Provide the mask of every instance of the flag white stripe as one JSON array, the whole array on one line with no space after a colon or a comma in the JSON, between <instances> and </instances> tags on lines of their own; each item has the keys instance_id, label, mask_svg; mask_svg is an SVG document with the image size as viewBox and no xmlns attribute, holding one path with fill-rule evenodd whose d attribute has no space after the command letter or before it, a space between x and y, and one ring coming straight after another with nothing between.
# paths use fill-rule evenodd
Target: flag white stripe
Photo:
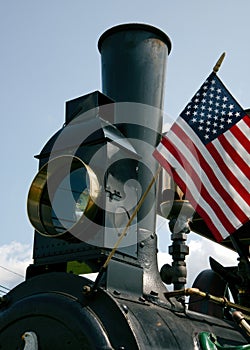
<instances>
[{"instance_id":1,"label":"flag white stripe","mask_svg":"<svg viewBox=\"0 0 250 350\"><path fill-rule=\"evenodd\" d=\"M232 184L230 184L222 172L219 168L211 154L204 147L204 145L196 134L188 124L180 117L179 117L176 122L179 126L188 136L191 140L196 146L202 154L209 165L213 170L215 174L215 175L220 182L223 187L226 188L227 191L234 200L237 198L238 204L242 209L244 211L246 211L246 216L247 214L249 218L250 212L250 207L235 189ZM206 152L204 155L204 148Z\"/></svg>"},{"instance_id":2,"label":"flag white stripe","mask_svg":"<svg viewBox=\"0 0 250 350\"><path fill-rule=\"evenodd\" d=\"M225 162L225 164L230 171L236 176L238 180L245 188L249 188L250 186L250 182L242 171L233 160L221 144L218 139L216 139L212 141L212 143ZM237 147L233 144L232 145L234 148ZM218 166L220 165L218 161Z\"/></svg>"},{"instance_id":3,"label":"flag white stripe","mask_svg":"<svg viewBox=\"0 0 250 350\"><path fill-rule=\"evenodd\" d=\"M186 171L170 152L168 151L164 145L160 144L157 148L157 150L167 161L176 171L185 184L189 183L188 184L188 188L194 199L199 205L207 214L220 233L223 238L226 238L229 234L222 223L221 222L211 206L206 202L200 194L200 193L193 181L187 173Z\"/></svg>"},{"instance_id":4,"label":"flag white stripe","mask_svg":"<svg viewBox=\"0 0 250 350\"><path fill-rule=\"evenodd\" d=\"M248 141L250 137L249 133L250 135L249 127L243 119L242 119L236 124L237 126L241 131L248 139Z\"/></svg>"},{"instance_id":5,"label":"flag white stripe","mask_svg":"<svg viewBox=\"0 0 250 350\"><path fill-rule=\"evenodd\" d=\"M229 143L234 144L235 149L239 155L246 163L246 164L250 164L250 155L247 150L243 147L240 141L236 138L235 137L230 131L231 130L227 130L224 134L225 137ZM239 126L239 124L236 125ZM250 136L249 134L248 137ZM240 127L239 129L241 129Z\"/></svg>"},{"instance_id":6,"label":"flag white stripe","mask_svg":"<svg viewBox=\"0 0 250 350\"><path fill-rule=\"evenodd\" d=\"M203 169L201 165L196 158L186 146L186 145L174 132L170 130L168 134L168 137L175 146L176 148L180 150L180 153L183 153L188 161L196 172L201 182L207 190L213 199L217 202L219 206L223 208L226 216L229 217L231 222L234 227L238 227L241 223L237 217L218 192ZM209 153L203 144L202 154L206 160L207 157L206 153ZM199 191L199 184L196 183L197 188ZM189 184L187 182L187 188L189 188ZM224 187L223 185L224 190L227 191ZM185 163L184 168L185 170Z\"/></svg>"}]
</instances>

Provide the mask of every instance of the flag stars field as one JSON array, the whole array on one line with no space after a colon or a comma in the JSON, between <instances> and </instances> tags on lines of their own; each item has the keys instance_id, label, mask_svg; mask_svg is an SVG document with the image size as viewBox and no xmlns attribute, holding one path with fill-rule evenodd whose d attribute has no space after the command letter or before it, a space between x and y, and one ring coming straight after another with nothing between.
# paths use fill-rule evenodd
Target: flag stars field
<instances>
[{"instance_id":1,"label":"flag stars field","mask_svg":"<svg viewBox=\"0 0 250 350\"><path fill-rule=\"evenodd\" d=\"M208 79L204 84L201 89L201 91L207 91L202 93L197 92L195 96L191 101L186 108L184 112L186 116L194 116L189 122L189 126L193 123L200 123L197 128L200 132L204 131L203 140L207 142L211 141L211 137L221 134L221 130L226 131L227 129L226 123L229 126L233 124L233 118L238 118L242 115L238 110L239 106L231 101L228 95L228 91L221 88L216 88L216 79ZM207 126L211 125L213 129L205 128L200 125L206 122ZM208 119L215 120L212 124ZM195 118L196 116L200 116L200 119ZM199 98L203 95L202 99ZM211 107L214 106L215 108Z\"/></svg>"}]
</instances>

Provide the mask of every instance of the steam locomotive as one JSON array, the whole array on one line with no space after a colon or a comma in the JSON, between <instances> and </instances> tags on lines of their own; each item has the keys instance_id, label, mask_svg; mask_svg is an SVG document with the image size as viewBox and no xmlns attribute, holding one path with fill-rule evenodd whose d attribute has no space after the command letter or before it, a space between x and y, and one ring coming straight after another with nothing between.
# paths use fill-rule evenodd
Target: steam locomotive
<instances>
[{"instance_id":1,"label":"steam locomotive","mask_svg":"<svg viewBox=\"0 0 250 350\"><path fill-rule=\"evenodd\" d=\"M98 44L102 62L102 92L96 91L66 102L66 116L64 126L51 137L37 156L39 163L39 170L31 185L28 197L28 215L35 230L34 237L33 264L27 268L25 281L0 299L0 349L7 350L28 348L41 350L82 349L144 349L203 349L250 349L248 320L250 316L249 223L236 232L233 240L225 240L221 243L239 253L239 266L227 268L211 258L211 270L202 271L194 283L193 288L185 289L186 277L187 233L191 230L213 240L209 230L171 178L162 169L156 180L158 164L151 154L161 139L163 116L163 102L166 62L171 49L171 42L168 36L157 28L143 24L123 24L107 30L100 38ZM173 242L168 251L173 257L172 265L164 265L159 273L157 264L156 214L168 218ZM98 274L94 281L87 277L91 273ZM173 292L167 289L166 284L173 284ZM234 301L229 301L229 292Z\"/></svg>"}]
</instances>

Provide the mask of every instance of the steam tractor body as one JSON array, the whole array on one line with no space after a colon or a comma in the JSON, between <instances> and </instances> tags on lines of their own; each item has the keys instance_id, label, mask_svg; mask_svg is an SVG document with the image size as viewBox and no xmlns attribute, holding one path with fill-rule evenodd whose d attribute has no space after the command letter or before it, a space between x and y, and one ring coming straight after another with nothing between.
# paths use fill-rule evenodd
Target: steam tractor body
<instances>
[{"instance_id":1,"label":"steam tractor body","mask_svg":"<svg viewBox=\"0 0 250 350\"><path fill-rule=\"evenodd\" d=\"M187 225L179 225L192 211L191 229L212 239L208 228L193 210L188 202L180 196L180 191L162 169L159 178L154 179L159 167L152 154L160 140L162 131L166 61L171 48L171 42L167 35L157 28L142 24L125 24L109 29L101 36L98 45L102 60L102 76L103 92L96 91L67 102L65 124L49 140L37 157L39 161L39 170L31 185L28 198L28 212L30 220L35 229L33 257L35 262L27 268L26 280L0 299L0 350L24 349L23 335L32 334L36 340L32 349L46 350L73 349L142 349L204 349L250 349L246 318L249 310L249 272L248 251L249 241L248 226L235 235L234 247L228 240L222 244L240 252L239 267L225 268L215 261L211 260L212 269L201 274L192 289L185 290L186 272L185 256L189 253L186 243ZM173 245L169 248L174 260L172 266L166 266L159 272L157 262L156 214L162 215L161 208L173 227L180 227L172 230ZM229 288L234 298L236 310L244 311L244 315L236 312L238 324L233 319L227 297ZM173 283L175 291L169 292L165 283ZM197 288L202 289L205 296L195 296ZM98 274L94 281L88 278L89 272ZM191 293L189 306L184 297ZM212 303L212 293L217 304Z\"/></svg>"}]
</instances>

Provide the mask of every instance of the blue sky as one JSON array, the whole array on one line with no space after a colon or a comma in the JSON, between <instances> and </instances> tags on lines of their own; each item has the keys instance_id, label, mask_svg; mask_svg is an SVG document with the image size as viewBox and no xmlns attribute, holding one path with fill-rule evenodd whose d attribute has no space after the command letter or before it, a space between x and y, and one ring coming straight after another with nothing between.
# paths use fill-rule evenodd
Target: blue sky
<instances>
[{"instance_id":1,"label":"blue sky","mask_svg":"<svg viewBox=\"0 0 250 350\"><path fill-rule=\"evenodd\" d=\"M2 257L1 263L20 272L30 259L30 253L33 237L33 230L26 215L26 200L30 184L37 171L37 161L32 157L39 153L42 147L52 134L61 127L64 121L64 109L66 101L95 90L101 90L100 56L97 47L98 38L108 28L120 23L139 22L154 25L168 34L172 42L172 50L168 60L166 83L165 112L173 119L177 117L194 93L209 74L222 52L226 51L226 57L219 73L220 77L244 109L250 107L249 84L250 69L249 58L249 20L250 4L248 0L189 0L121 1L47 0L7 0L0 2L0 26L1 58L0 62L1 150L1 167L0 178L1 190L0 213L1 221L0 250ZM190 239L194 240L197 248L198 237L194 236ZM0 268L0 279L6 276Z\"/></svg>"}]
</instances>

